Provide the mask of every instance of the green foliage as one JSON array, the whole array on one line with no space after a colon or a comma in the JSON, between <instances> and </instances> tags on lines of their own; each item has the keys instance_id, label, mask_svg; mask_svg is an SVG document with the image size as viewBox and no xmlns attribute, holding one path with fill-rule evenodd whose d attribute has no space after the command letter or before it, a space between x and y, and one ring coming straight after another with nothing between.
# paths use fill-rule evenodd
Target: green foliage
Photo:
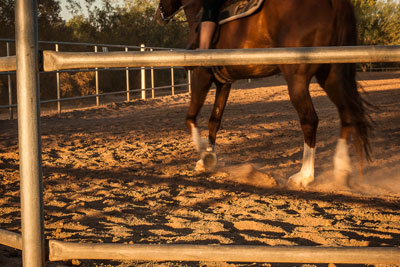
<instances>
[{"instance_id":1,"label":"green foliage","mask_svg":"<svg viewBox=\"0 0 400 267\"><path fill-rule=\"evenodd\" d=\"M74 16L71 20L67 22L67 26L71 29L73 34L72 39L77 41L102 43L135 45L139 45L143 42L147 46L172 47L185 47L185 41L187 33L187 28L185 24L172 24L165 26L158 25L153 17L157 6L155 0L126 0L120 5L113 4L113 0L102 0L102 7L93 6L92 0L86 0L86 10L82 11L79 3L74 0L68 0L69 4L68 7L70 11Z\"/></svg>"},{"instance_id":2,"label":"green foliage","mask_svg":"<svg viewBox=\"0 0 400 267\"><path fill-rule=\"evenodd\" d=\"M124 0L123 3L123 8L129 11L135 10L137 12L142 12L148 9L156 9L157 7L158 1L154 0Z\"/></svg>"},{"instance_id":3,"label":"green foliage","mask_svg":"<svg viewBox=\"0 0 400 267\"><path fill-rule=\"evenodd\" d=\"M60 4L58 0L37 0L38 10L38 29L39 39L44 40L60 40L59 32L64 32L68 31L65 27L65 23L60 16L61 9ZM15 34L14 13L15 0L0 0L0 38L7 38L14 39Z\"/></svg>"},{"instance_id":4,"label":"green foliage","mask_svg":"<svg viewBox=\"0 0 400 267\"><path fill-rule=\"evenodd\" d=\"M15 33L14 30L14 0L1 0L0 5L0 26L1 24L0 31L0 37L3 38L14 38Z\"/></svg>"},{"instance_id":5,"label":"green foliage","mask_svg":"<svg viewBox=\"0 0 400 267\"><path fill-rule=\"evenodd\" d=\"M69 9L74 16L68 23L73 32L73 39L77 40L107 43L116 43L134 45L138 45L143 42L148 46L177 47L185 48L185 41L187 34L187 24L183 24L171 23L166 26L161 26L156 23L153 17L158 1L156 0L102 0L102 6L98 7L94 5L94 0L85 0L85 4L86 10L82 11L82 7L77 0L68 0L69 4ZM400 5L398 0L350 0L354 3L358 23L359 43L367 45L386 45L399 44L400 40L400 32L398 28L400 20Z\"/></svg>"},{"instance_id":6,"label":"green foliage","mask_svg":"<svg viewBox=\"0 0 400 267\"><path fill-rule=\"evenodd\" d=\"M354 5L358 23L359 43L367 45L391 45L400 44L400 33L399 29L400 17L400 5L398 1L394 0L352 0Z\"/></svg>"}]
</instances>

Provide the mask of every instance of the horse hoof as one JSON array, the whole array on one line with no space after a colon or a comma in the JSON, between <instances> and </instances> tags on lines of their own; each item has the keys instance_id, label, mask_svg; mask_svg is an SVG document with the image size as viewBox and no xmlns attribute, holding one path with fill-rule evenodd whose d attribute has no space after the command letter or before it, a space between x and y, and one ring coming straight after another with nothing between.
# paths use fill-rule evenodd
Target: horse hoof
<instances>
[{"instance_id":1,"label":"horse hoof","mask_svg":"<svg viewBox=\"0 0 400 267\"><path fill-rule=\"evenodd\" d=\"M201 160L197 161L195 168L195 171L198 172L204 172L206 171L204 166L204 162L203 159L199 159Z\"/></svg>"},{"instance_id":2,"label":"horse hoof","mask_svg":"<svg viewBox=\"0 0 400 267\"><path fill-rule=\"evenodd\" d=\"M203 153L202 157L204 164L205 169L208 171L212 170L216 167L217 163L217 158L215 153L211 152L205 152L207 153Z\"/></svg>"},{"instance_id":3,"label":"horse hoof","mask_svg":"<svg viewBox=\"0 0 400 267\"><path fill-rule=\"evenodd\" d=\"M201 156L201 159L196 163L196 167L195 170L199 172L206 172L213 171L215 168L217 164L217 157L215 153L211 152L203 152Z\"/></svg>"},{"instance_id":4,"label":"horse hoof","mask_svg":"<svg viewBox=\"0 0 400 267\"><path fill-rule=\"evenodd\" d=\"M351 175L346 171L335 171L334 176L336 185L340 186L349 187L349 183Z\"/></svg>"},{"instance_id":5,"label":"horse hoof","mask_svg":"<svg viewBox=\"0 0 400 267\"><path fill-rule=\"evenodd\" d=\"M301 172L295 174L290 177L287 184L288 188L293 189L306 188L314 179L314 177L310 176L305 178Z\"/></svg>"}]
</instances>

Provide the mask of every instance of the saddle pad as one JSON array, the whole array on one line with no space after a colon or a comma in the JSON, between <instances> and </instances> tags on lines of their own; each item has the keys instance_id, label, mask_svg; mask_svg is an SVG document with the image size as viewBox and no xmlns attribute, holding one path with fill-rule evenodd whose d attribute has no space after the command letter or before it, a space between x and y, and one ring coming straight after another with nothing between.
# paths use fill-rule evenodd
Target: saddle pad
<instances>
[{"instance_id":1,"label":"saddle pad","mask_svg":"<svg viewBox=\"0 0 400 267\"><path fill-rule=\"evenodd\" d=\"M234 20L248 16L252 14L258 10L264 1L265 0L227 0L223 5L221 8L219 18L219 24L223 24L231 21Z\"/></svg>"}]
</instances>

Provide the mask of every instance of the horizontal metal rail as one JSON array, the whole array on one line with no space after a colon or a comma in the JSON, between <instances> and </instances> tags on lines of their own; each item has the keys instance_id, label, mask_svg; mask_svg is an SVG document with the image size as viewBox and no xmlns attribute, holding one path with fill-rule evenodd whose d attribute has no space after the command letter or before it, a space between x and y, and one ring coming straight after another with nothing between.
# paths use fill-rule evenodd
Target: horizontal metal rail
<instances>
[{"instance_id":1,"label":"horizontal metal rail","mask_svg":"<svg viewBox=\"0 0 400 267\"><path fill-rule=\"evenodd\" d=\"M83 52L57 52L48 50L44 51L44 69L46 72L51 71L73 69L143 67L197 66L234 65L269 64L310 64L333 63L359 63L382 62L400 62L400 46L354 46L350 47L313 47L291 48L239 49L227 49L205 50L186 51L182 50L176 51L129 52L109 52L105 53ZM15 70L15 57L0 57L0 71L8 71Z\"/></svg>"},{"instance_id":2,"label":"horizontal metal rail","mask_svg":"<svg viewBox=\"0 0 400 267\"><path fill-rule=\"evenodd\" d=\"M6 57L0 57L0 71L4 72L15 71L16 69L16 56L8 56Z\"/></svg>"},{"instance_id":3,"label":"horizontal metal rail","mask_svg":"<svg viewBox=\"0 0 400 267\"><path fill-rule=\"evenodd\" d=\"M111 92L81 96L64 98L40 101L40 104L52 103L56 102L69 101L83 99L88 98L92 98L100 96L118 95L122 94L126 94L127 92L131 93L138 92L156 90L167 89L172 87L169 85L167 86L161 86L152 88L136 89L131 90L127 91L121 91ZM181 87L188 86L188 84L177 84L179 85L175 85L175 87ZM0 106L0 108L4 108L9 106Z\"/></svg>"},{"instance_id":4,"label":"horizontal metal rail","mask_svg":"<svg viewBox=\"0 0 400 267\"><path fill-rule=\"evenodd\" d=\"M127 67L122 67L118 68L113 68L111 69L107 68L103 68L79 69L74 69L62 70L52 71L40 72L43 73L62 73L81 72L91 72L100 71L98 72L105 71L111 71L109 70L116 71L124 71L129 70L129 71L133 70L133 71L143 69L140 67L131 67L133 68ZM170 70L170 67L155 67L157 68L152 68L155 70ZM151 67L144 67L146 71L147 70L151 70ZM174 68L180 69L184 69L184 67L176 67Z\"/></svg>"},{"instance_id":5,"label":"horizontal metal rail","mask_svg":"<svg viewBox=\"0 0 400 267\"><path fill-rule=\"evenodd\" d=\"M39 73L62 73L81 72L93 72L97 71L101 72L106 71L110 71L110 70L109 68L103 68L97 69L93 68L95 69L72 69L64 70L52 71L48 71L46 72L42 71ZM114 68L110 69L113 71L124 71L129 70L129 71L133 70L133 71L137 70L141 70L143 68L138 67L130 68L123 67L125 68ZM0 75L15 75L16 73L15 69L13 70L5 71L1 71L1 65L0 68ZM144 67L146 71L147 70L152 70L150 69L157 70L169 70L172 68L170 67L155 67L157 68L149 67ZM173 67L176 69L184 69L184 67ZM0 57L0 65L1 63L1 58L3 57Z\"/></svg>"},{"instance_id":6,"label":"horizontal metal rail","mask_svg":"<svg viewBox=\"0 0 400 267\"><path fill-rule=\"evenodd\" d=\"M16 233L5 230L0 229L0 244L17 249L22 250L22 239L21 234Z\"/></svg>"},{"instance_id":7,"label":"horizontal metal rail","mask_svg":"<svg viewBox=\"0 0 400 267\"><path fill-rule=\"evenodd\" d=\"M46 104L50 103L63 102L77 100L92 98L94 98L99 96L120 95L128 93L126 92L133 93L138 92L142 92L143 90L147 91L158 90L167 89L171 88L170 84L165 86L160 86L152 88L136 89L134 89L127 91L126 90L122 91L109 92L105 93L88 95L84 96L70 97L68 97L57 99L44 100L40 101L40 104ZM0 105L0 109L8 108L13 107L17 107L17 103L12 105ZM190 84L177 84L173 86L176 87L174 88L187 86Z\"/></svg>"},{"instance_id":8,"label":"horizontal metal rail","mask_svg":"<svg viewBox=\"0 0 400 267\"><path fill-rule=\"evenodd\" d=\"M285 247L221 245L140 245L77 243L50 240L49 244L50 250L50 260L54 261L76 259L98 259L161 261L215 261L248 262L268 262L291 263L331 263L354 264L400 264L400 248L379 248L365 247L361 248L353 247L303 247L305 246Z\"/></svg>"},{"instance_id":9,"label":"horizontal metal rail","mask_svg":"<svg viewBox=\"0 0 400 267\"><path fill-rule=\"evenodd\" d=\"M64 45L83 46L92 46L105 47L112 48L110 47L117 48L121 48L140 49L141 47L142 46L122 45L109 44L89 43L71 42L67 42L47 41L38 41L39 44L55 44ZM146 45L146 49L162 50L166 50L170 51L171 49L172 48L156 47L147 47ZM15 42L15 40L13 39L8 39L0 38L0 42Z\"/></svg>"},{"instance_id":10,"label":"horizontal metal rail","mask_svg":"<svg viewBox=\"0 0 400 267\"><path fill-rule=\"evenodd\" d=\"M165 66L206 66L229 65L248 65L259 64L263 65L274 64L311 64L334 63L352 63L375 62L400 62L400 46L351 46L347 47L312 47L290 48L270 48L248 49L220 49L185 51L165 51L143 52L114 52L104 53L82 52L64 52L44 51L44 70L49 71L79 68L95 68L141 67L150 66L156 67Z\"/></svg>"}]
</instances>

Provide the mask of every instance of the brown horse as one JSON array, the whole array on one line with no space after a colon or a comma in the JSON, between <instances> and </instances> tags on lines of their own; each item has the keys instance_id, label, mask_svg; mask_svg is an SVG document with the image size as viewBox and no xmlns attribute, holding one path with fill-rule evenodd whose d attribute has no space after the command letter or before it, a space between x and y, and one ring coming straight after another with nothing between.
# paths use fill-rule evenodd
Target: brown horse
<instances>
[{"instance_id":1,"label":"brown horse","mask_svg":"<svg viewBox=\"0 0 400 267\"><path fill-rule=\"evenodd\" d=\"M306 186L314 180L314 164L318 119L309 92L310 79L315 76L318 82L338 109L341 122L341 129L334 159L334 172L336 181L346 185L351 171L348 149L348 140L352 134L360 160L360 168L364 152L369 159L369 132L371 127L365 109L365 103L357 89L355 64L292 64L290 65L270 65L224 66L219 68L219 75L225 77L226 82L221 82L210 68L200 67L193 70L191 103L185 120L200 156L197 168L209 170L215 167L216 161L215 147L216 137L229 94L232 80L270 76L282 72L287 82L290 99L298 114L304 136L303 164L301 170L289 178L289 183L296 186ZM220 26L219 36L215 44L215 49L232 49L288 47L337 46L349 46L356 45L356 22L353 7L348 0L265 0L260 10L250 16L229 22ZM195 48L202 0L161 0L156 15L159 21L168 21L179 9L183 7L190 28L189 47ZM208 141L201 139L196 126L196 118L214 81L216 85L216 99L208 127L209 131Z\"/></svg>"}]
</instances>

